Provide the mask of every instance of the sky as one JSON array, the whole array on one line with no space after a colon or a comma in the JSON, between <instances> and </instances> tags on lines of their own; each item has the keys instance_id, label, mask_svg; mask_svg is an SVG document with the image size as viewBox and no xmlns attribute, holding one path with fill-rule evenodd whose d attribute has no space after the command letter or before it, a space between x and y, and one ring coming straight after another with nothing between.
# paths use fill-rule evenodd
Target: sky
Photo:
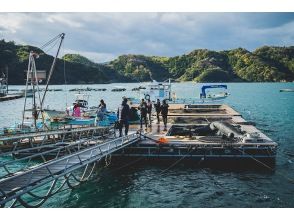
<instances>
[{"instance_id":1,"label":"sky","mask_svg":"<svg viewBox=\"0 0 294 220\"><path fill-rule=\"evenodd\" d=\"M87 57L93 61L101 63L110 61L123 54L137 54L163 56L174 56L186 54L196 49L227 50L242 47L252 51L259 47L266 45L281 46L294 46L294 13L223 13L219 12L213 13L136 13L97 13L0 13L0 39L4 39L7 41L13 41L17 44L27 44L39 47L55 36L61 33L66 33L62 54L69 53L77 53ZM49 54L54 52L48 51Z\"/></svg>"}]
</instances>

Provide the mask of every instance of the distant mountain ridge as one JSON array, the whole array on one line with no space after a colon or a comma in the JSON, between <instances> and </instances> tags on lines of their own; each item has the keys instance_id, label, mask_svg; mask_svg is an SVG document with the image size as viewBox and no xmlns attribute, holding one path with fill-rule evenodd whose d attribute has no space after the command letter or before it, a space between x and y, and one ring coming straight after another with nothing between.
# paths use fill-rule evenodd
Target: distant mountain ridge
<instances>
[{"instance_id":1,"label":"distant mountain ridge","mask_svg":"<svg viewBox=\"0 0 294 220\"><path fill-rule=\"evenodd\" d=\"M239 48L231 50L215 51L204 49L198 49L183 55L172 57L167 57L136 55L121 55L116 59L104 64L98 64L79 54L66 54L62 58L57 60L56 69L51 80L51 84L64 84L65 80L69 84L86 84L101 83L124 82L138 82L149 81L153 79L160 81L172 78L177 81L217 82L269 82L294 81L294 46L286 47L264 46L251 52L243 48ZM40 58L36 61L37 68L49 71L53 57L46 54L38 48L26 45L17 45L13 42L7 42L0 39L0 70L4 70L7 65L9 69L9 84L24 84L24 72L27 67L29 51L32 50L40 54ZM64 76L64 65L65 63L66 77L66 80Z\"/></svg>"}]
</instances>

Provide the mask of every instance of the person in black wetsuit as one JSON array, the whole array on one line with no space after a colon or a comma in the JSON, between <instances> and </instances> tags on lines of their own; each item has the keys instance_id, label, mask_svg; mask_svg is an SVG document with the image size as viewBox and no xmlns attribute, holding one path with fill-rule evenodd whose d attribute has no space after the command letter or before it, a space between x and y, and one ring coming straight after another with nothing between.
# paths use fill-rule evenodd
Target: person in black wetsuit
<instances>
[{"instance_id":1,"label":"person in black wetsuit","mask_svg":"<svg viewBox=\"0 0 294 220\"><path fill-rule=\"evenodd\" d=\"M145 123L145 129L147 129L147 104L144 99L142 99L140 104L138 108L140 111L140 127L142 130L143 119Z\"/></svg>"},{"instance_id":2,"label":"person in black wetsuit","mask_svg":"<svg viewBox=\"0 0 294 220\"><path fill-rule=\"evenodd\" d=\"M165 100L162 101L161 109L161 113L164 125L164 130L167 130L167 118L169 105L165 102L167 101Z\"/></svg>"},{"instance_id":3,"label":"person in black wetsuit","mask_svg":"<svg viewBox=\"0 0 294 220\"><path fill-rule=\"evenodd\" d=\"M159 118L161 109L161 104L159 99L156 100L158 101L154 104L155 112L156 110L157 124L161 123L160 122L160 116Z\"/></svg>"},{"instance_id":4,"label":"person in black wetsuit","mask_svg":"<svg viewBox=\"0 0 294 220\"><path fill-rule=\"evenodd\" d=\"M147 101L147 118L149 122L149 127L151 127L152 121L151 116L152 118L152 103L149 98Z\"/></svg>"},{"instance_id":5,"label":"person in black wetsuit","mask_svg":"<svg viewBox=\"0 0 294 220\"><path fill-rule=\"evenodd\" d=\"M124 98L120 107L118 108L117 115L119 123L119 134L120 138L122 135L122 131L124 125L125 127L125 135L128 135L129 125L129 118L130 108L128 104L127 105L127 100L128 99Z\"/></svg>"}]
</instances>

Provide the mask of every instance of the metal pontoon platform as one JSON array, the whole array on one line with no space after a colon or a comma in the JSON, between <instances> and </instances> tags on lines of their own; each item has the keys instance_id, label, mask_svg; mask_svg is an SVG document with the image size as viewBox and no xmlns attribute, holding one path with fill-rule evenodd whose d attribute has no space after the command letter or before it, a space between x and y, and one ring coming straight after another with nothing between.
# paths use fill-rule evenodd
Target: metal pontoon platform
<instances>
[{"instance_id":1,"label":"metal pontoon platform","mask_svg":"<svg viewBox=\"0 0 294 220\"><path fill-rule=\"evenodd\" d=\"M119 160L129 160L132 158L142 157L147 160L157 161L176 160L186 157L181 162L189 162L193 165L210 166L221 167L219 166L232 167L237 165L241 168L257 167L270 168L274 168L275 162L277 144L255 127L253 122L246 122L239 113L227 105L221 104L169 104L167 131L163 131L163 124L157 125L153 114L153 121L152 126L141 132L146 136L137 144L120 150L114 153L112 158ZM197 134L193 129L208 127L212 122L218 122L227 123L234 128L239 129L241 133L232 138L227 138L222 135L212 134ZM259 138L247 138L246 135L252 135L257 133ZM179 133L172 134L175 129L182 129L183 134ZM137 130L139 125L131 125L131 129ZM132 106L137 108L137 105Z\"/></svg>"}]
</instances>

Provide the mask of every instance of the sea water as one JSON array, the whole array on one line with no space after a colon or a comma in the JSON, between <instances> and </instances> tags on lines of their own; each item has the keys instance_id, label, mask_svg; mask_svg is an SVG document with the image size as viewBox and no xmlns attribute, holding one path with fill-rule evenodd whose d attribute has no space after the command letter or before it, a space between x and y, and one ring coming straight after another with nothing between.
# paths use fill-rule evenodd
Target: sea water
<instances>
[{"instance_id":1,"label":"sea water","mask_svg":"<svg viewBox=\"0 0 294 220\"><path fill-rule=\"evenodd\" d=\"M258 128L278 144L276 172L244 171L222 171L218 170L177 166L162 172L167 167L161 167L149 164L143 166L134 164L121 169L104 168L103 175L98 173L89 181L72 190L63 191L47 201L43 206L48 207L294 207L294 122L294 92L278 92L284 88L294 88L294 83L227 83L230 96L224 101L241 114L246 120L255 122ZM85 85L55 85L49 87L53 89L63 89L63 91L49 92L44 103L46 108L63 110L75 100L74 92L68 92L69 89L78 88L107 88L107 91L96 91L84 92L89 95L89 106L98 105L100 99L104 99L108 109L116 110L121 101L123 96L134 97L138 94L130 90L139 84L127 83L119 83L115 84ZM0 126L10 126L21 119L21 113L23 108L24 98L0 103ZM203 84L190 83L173 83L172 88L178 98L184 98L199 97L200 89ZM111 92L118 85L127 89L123 92ZM10 86L10 89L22 89L24 86Z\"/></svg>"}]
</instances>

